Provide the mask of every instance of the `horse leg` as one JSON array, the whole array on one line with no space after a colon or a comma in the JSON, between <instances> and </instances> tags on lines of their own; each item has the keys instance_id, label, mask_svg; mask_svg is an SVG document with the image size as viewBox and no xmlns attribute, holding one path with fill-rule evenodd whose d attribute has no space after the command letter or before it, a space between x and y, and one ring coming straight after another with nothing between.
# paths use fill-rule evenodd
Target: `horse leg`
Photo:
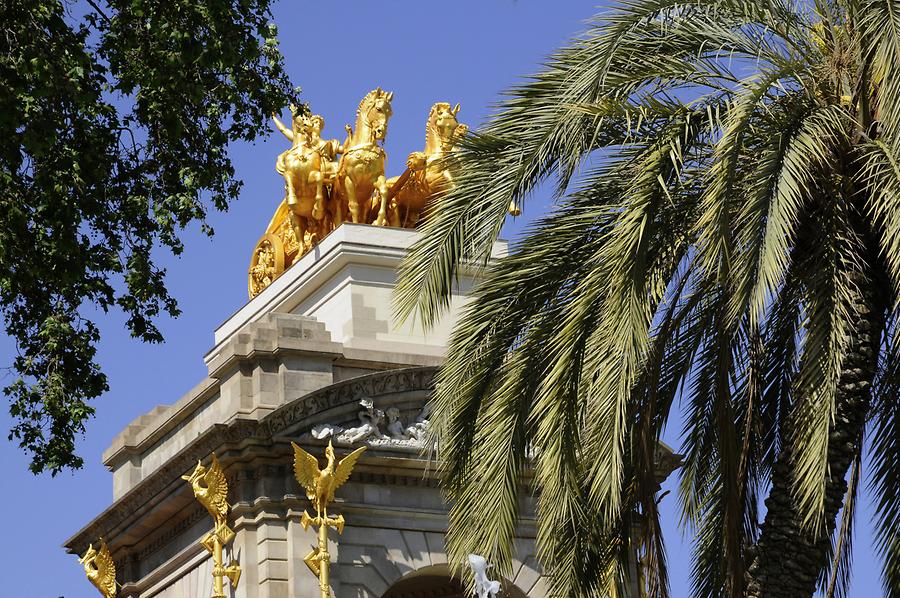
<instances>
[{"instance_id":1,"label":"horse leg","mask_svg":"<svg viewBox=\"0 0 900 598\"><path fill-rule=\"evenodd\" d=\"M305 243L308 245L308 249L312 249L319 241L318 226L320 223L314 220L307 220L306 224Z\"/></svg>"},{"instance_id":2,"label":"horse leg","mask_svg":"<svg viewBox=\"0 0 900 598\"><path fill-rule=\"evenodd\" d=\"M388 224L387 217L387 210L388 196L385 176L380 174L375 183L375 188L380 197L380 207L377 218L373 224L380 226L385 226Z\"/></svg>"},{"instance_id":3,"label":"horse leg","mask_svg":"<svg viewBox=\"0 0 900 598\"><path fill-rule=\"evenodd\" d=\"M306 232L306 223L304 218L293 211L293 206L289 205L288 213L291 226L294 232L296 238L302 249L301 253L304 253L309 249L305 247L304 240L304 236Z\"/></svg>"},{"instance_id":4,"label":"horse leg","mask_svg":"<svg viewBox=\"0 0 900 598\"><path fill-rule=\"evenodd\" d=\"M420 215L420 211L416 210L408 209L405 220L403 226L406 228L415 228L419 221Z\"/></svg>"},{"instance_id":5,"label":"horse leg","mask_svg":"<svg viewBox=\"0 0 900 598\"><path fill-rule=\"evenodd\" d=\"M333 180L329 203L330 209L332 229L337 228L343 221L344 214L343 211L343 201L344 191L341 186L342 178L339 174Z\"/></svg>"},{"instance_id":6,"label":"horse leg","mask_svg":"<svg viewBox=\"0 0 900 598\"><path fill-rule=\"evenodd\" d=\"M348 207L352 222L357 224L360 220L359 215L359 204L356 195L355 185L351 177L349 175L344 177L344 186L348 202Z\"/></svg>"},{"instance_id":7,"label":"horse leg","mask_svg":"<svg viewBox=\"0 0 900 598\"><path fill-rule=\"evenodd\" d=\"M323 204L324 200L323 187L323 174L319 171L312 171L308 177L308 182L316 186L316 191L315 202L312 211L312 217L316 220L321 220L323 216Z\"/></svg>"},{"instance_id":8,"label":"horse leg","mask_svg":"<svg viewBox=\"0 0 900 598\"><path fill-rule=\"evenodd\" d=\"M391 200L388 206L388 214L389 226L394 227L402 227L401 207L398 202L398 198L396 197Z\"/></svg>"},{"instance_id":9,"label":"horse leg","mask_svg":"<svg viewBox=\"0 0 900 598\"><path fill-rule=\"evenodd\" d=\"M296 173L291 168L285 171L284 177L285 181L286 199L289 206L292 206L297 203L298 193L298 187Z\"/></svg>"},{"instance_id":10,"label":"horse leg","mask_svg":"<svg viewBox=\"0 0 900 598\"><path fill-rule=\"evenodd\" d=\"M336 198L332 203L333 207L333 221L332 223L334 228L338 227L344 221L343 218L342 200L340 198Z\"/></svg>"}]
</instances>

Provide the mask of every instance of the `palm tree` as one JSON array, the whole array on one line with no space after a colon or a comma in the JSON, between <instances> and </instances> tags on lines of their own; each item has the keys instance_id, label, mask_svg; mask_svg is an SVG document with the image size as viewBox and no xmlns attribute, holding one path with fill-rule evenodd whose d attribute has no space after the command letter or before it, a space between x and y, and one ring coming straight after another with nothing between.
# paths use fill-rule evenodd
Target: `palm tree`
<instances>
[{"instance_id":1,"label":"palm tree","mask_svg":"<svg viewBox=\"0 0 900 598\"><path fill-rule=\"evenodd\" d=\"M523 495L537 491L539 555L560 597L615 595L629 580L627 553L641 551L643 592L656 597L669 594L657 507L654 452L663 427L684 421L680 503L694 546L692 579L694 596L802 597L821 589L834 596L847 592L854 513L864 464L877 508L875 525L886 595L900 596L900 335L900 3L896 0L627 0L592 23L589 31L553 56L540 73L512 90L488 123L464 142L454 158L456 187L436 201L401 272L397 295L398 315L433 323L447 306L459 268L485 265L511 200L524 206L536 190L556 186L552 212L530 226L509 256L490 266L457 325L434 394L433 432L440 445L444 486L452 505L448 547L456 559L474 551L507 568Z\"/></svg>"}]
</instances>

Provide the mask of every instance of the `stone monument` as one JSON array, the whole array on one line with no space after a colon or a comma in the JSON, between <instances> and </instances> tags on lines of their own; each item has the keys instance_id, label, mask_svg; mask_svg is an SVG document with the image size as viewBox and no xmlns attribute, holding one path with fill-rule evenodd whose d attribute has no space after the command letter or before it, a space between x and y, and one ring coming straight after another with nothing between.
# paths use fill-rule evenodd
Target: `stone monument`
<instances>
[{"instance_id":1,"label":"stone monument","mask_svg":"<svg viewBox=\"0 0 900 598\"><path fill-rule=\"evenodd\" d=\"M451 327L475 280L476 272L463 269L447 317L426 335L411 322L399 323L392 318L391 298L398 266L419 234L414 230L424 204L449 183L439 158L465 130L448 102L435 104L428 119L425 151L412 153L401 176L385 178L383 140L386 133L392 95L379 89L366 95L344 143L321 140L322 119L294 112L291 128L277 124L293 146L278 158L276 169L285 179L285 197L252 254L248 278L249 300L214 331L212 347L204 358L209 374L181 398L139 417L115 437L103 458L112 475L114 502L65 543L68 551L82 556L101 537L113 558L119 597L160 598L205 598L219 592L238 598L311 598L320 595L320 586L303 559L323 545L309 524L307 492L294 478L292 441L313 455L321 455L330 442L339 460L360 447L367 447L327 512L342 519L343 533L326 528L331 593L338 598L463 597L462 584L450 575L444 545L448 514L425 443L433 375L442 361ZM502 582L501 596L545 598L549 588L535 556L534 500L526 493L524 514L517 533L515 566ZM215 537L214 523L188 483L199 462L209 463L214 452L228 484L228 538L208 550L200 541ZM240 569L240 584L222 584L226 559ZM667 451L660 467L664 476L676 461ZM495 243L492 260L502 257L508 248L503 241Z\"/></svg>"}]
</instances>

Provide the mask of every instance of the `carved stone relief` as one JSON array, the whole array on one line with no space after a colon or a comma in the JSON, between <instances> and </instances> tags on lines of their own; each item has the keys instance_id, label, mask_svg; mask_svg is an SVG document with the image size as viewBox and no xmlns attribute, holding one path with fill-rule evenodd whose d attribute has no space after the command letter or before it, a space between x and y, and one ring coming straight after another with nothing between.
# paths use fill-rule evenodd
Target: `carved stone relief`
<instances>
[{"instance_id":1,"label":"carved stone relief","mask_svg":"<svg viewBox=\"0 0 900 598\"><path fill-rule=\"evenodd\" d=\"M428 418L431 411L430 403L426 403L413 420L405 424L400 411L397 407L391 406L384 410L376 407L372 398L364 397L358 402L362 408L357 415L359 422L357 426L346 428L334 423L327 423L314 426L308 433L301 436L301 440L312 438L319 440L331 438L336 445L354 445L362 443L375 447L407 448L418 452L424 448L429 424Z\"/></svg>"}]
</instances>

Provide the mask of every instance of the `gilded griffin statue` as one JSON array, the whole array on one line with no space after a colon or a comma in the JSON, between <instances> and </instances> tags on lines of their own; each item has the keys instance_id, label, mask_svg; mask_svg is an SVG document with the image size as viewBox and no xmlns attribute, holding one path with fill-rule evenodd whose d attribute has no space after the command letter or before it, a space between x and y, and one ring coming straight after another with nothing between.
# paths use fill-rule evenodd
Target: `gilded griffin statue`
<instances>
[{"instance_id":1,"label":"gilded griffin statue","mask_svg":"<svg viewBox=\"0 0 900 598\"><path fill-rule=\"evenodd\" d=\"M313 504L319 518L327 519L327 505L334 500L335 490L347 481L356 462L367 447L358 448L337 462L332 444L330 440L325 450L326 464L325 468L320 470L318 460L296 444L292 442L294 450L294 470L297 481L306 491L307 497Z\"/></svg>"},{"instance_id":2,"label":"gilded griffin statue","mask_svg":"<svg viewBox=\"0 0 900 598\"><path fill-rule=\"evenodd\" d=\"M232 560L231 565L225 566L223 550L235 537L235 532L226 525L230 507L227 501L228 487L224 472L215 454L213 454L211 465L207 469L200 461L190 475L182 476L183 479L190 483L195 497L207 510L214 520L214 529L200 540L200 544L213 556L213 598L225 598L224 579L228 578L234 590L236 590L241 576L241 568L238 563Z\"/></svg>"},{"instance_id":3,"label":"gilded griffin statue","mask_svg":"<svg viewBox=\"0 0 900 598\"><path fill-rule=\"evenodd\" d=\"M208 511L214 520L217 529L226 522L229 509L227 498L228 488L225 476L217 457L213 454L211 466L207 469L199 460L192 474L181 477L191 484L195 497Z\"/></svg>"},{"instance_id":4,"label":"gilded griffin statue","mask_svg":"<svg viewBox=\"0 0 900 598\"><path fill-rule=\"evenodd\" d=\"M325 468L320 470L318 460L293 442L294 456L294 471L297 481L306 491L308 499L312 502L317 514L313 519L304 509L301 519L301 525L305 530L311 525L318 526L318 543L303 559L310 570L319 580L320 594L322 598L329 598L331 594L329 576L331 555L328 551L328 528L333 526L339 534L343 532L344 522L343 514L333 518L327 516L327 506L334 498L335 490L347 481L354 465L366 447L358 448L337 463L330 439L325 451L327 460Z\"/></svg>"},{"instance_id":5,"label":"gilded griffin statue","mask_svg":"<svg viewBox=\"0 0 900 598\"><path fill-rule=\"evenodd\" d=\"M88 579L98 590L104 598L115 598L117 591L115 578L116 574L115 565L105 541L101 537L99 552L91 544L83 557L78 561L83 565L85 573Z\"/></svg>"}]
</instances>

